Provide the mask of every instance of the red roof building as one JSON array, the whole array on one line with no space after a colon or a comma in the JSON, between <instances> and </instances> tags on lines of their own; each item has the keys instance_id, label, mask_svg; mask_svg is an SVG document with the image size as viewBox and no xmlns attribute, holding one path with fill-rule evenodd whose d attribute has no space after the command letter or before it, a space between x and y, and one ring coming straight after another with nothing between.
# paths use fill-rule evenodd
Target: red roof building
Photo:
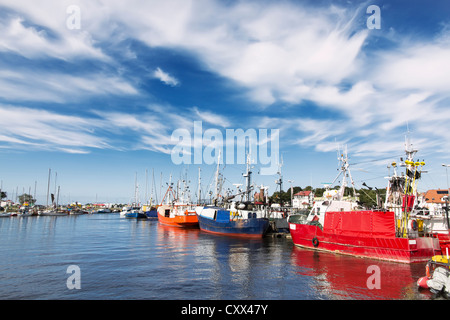
<instances>
[{"instance_id":1,"label":"red roof building","mask_svg":"<svg viewBox=\"0 0 450 320\"><path fill-rule=\"evenodd\" d=\"M448 189L432 189L434 190L429 190L425 193L423 197L426 203L444 204L445 203L445 199L444 201L443 197L448 196Z\"/></svg>"},{"instance_id":2,"label":"red roof building","mask_svg":"<svg viewBox=\"0 0 450 320\"><path fill-rule=\"evenodd\" d=\"M309 207L313 205L314 198L314 194L310 191L301 191L293 195L292 207L296 208L306 209Z\"/></svg>"}]
</instances>

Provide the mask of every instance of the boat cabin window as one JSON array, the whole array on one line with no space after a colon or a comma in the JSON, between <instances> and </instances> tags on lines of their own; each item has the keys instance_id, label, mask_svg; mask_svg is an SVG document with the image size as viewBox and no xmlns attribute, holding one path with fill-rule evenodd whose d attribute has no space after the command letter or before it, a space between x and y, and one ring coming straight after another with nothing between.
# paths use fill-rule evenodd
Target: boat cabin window
<instances>
[{"instance_id":1,"label":"boat cabin window","mask_svg":"<svg viewBox=\"0 0 450 320\"><path fill-rule=\"evenodd\" d=\"M170 217L170 209L166 209L165 212L165 217Z\"/></svg>"}]
</instances>

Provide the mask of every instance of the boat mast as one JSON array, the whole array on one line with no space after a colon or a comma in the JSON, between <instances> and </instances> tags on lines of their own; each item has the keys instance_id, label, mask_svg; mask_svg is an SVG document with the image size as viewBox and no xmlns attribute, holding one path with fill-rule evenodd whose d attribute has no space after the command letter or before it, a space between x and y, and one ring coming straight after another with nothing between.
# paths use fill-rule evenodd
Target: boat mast
<instances>
[{"instance_id":1,"label":"boat mast","mask_svg":"<svg viewBox=\"0 0 450 320\"><path fill-rule=\"evenodd\" d=\"M201 170L199 166L198 171L198 203L200 206L201 200Z\"/></svg>"},{"instance_id":2,"label":"boat mast","mask_svg":"<svg viewBox=\"0 0 450 320\"><path fill-rule=\"evenodd\" d=\"M134 205L137 206L137 171L135 174L135 190L134 201Z\"/></svg>"},{"instance_id":3,"label":"boat mast","mask_svg":"<svg viewBox=\"0 0 450 320\"><path fill-rule=\"evenodd\" d=\"M248 202L251 201L250 196L251 190L251 174L252 172L250 170L250 153L248 153L247 156L247 160L246 173L242 175L245 177L246 181L245 202L246 201Z\"/></svg>"},{"instance_id":4,"label":"boat mast","mask_svg":"<svg viewBox=\"0 0 450 320\"><path fill-rule=\"evenodd\" d=\"M281 154L281 158L279 163L278 164L278 172L277 170L278 179L275 180L275 184L279 186L279 193L278 198L281 206L281 201L282 183L282 176L281 169L283 165L283 158ZM277 187L276 186L275 192L277 191Z\"/></svg>"},{"instance_id":5,"label":"boat mast","mask_svg":"<svg viewBox=\"0 0 450 320\"><path fill-rule=\"evenodd\" d=\"M57 189L57 194L56 205L56 209L58 208L59 204L59 198L60 190L60 186L58 186Z\"/></svg>"},{"instance_id":6,"label":"boat mast","mask_svg":"<svg viewBox=\"0 0 450 320\"><path fill-rule=\"evenodd\" d=\"M342 173L343 176L341 186L338 192L336 201L337 200L342 200L344 196L345 192L345 188L347 187L347 173L349 178L352 185L352 188L354 196L356 197L356 192L354 184L349 167L347 149L345 146L345 150L341 153L340 151L338 158L340 166L340 171L336 178L334 180L331 185L333 185Z\"/></svg>"},{"instance_id":7,"label":"boat mast","mask_svg":"<svg viewBox=\"0 0 450 320\"><path fill-rule=\"evenodd\" d=\"M172 184L172 174L170 174L169 182L169 186L168 191L169 189L172 194L173 198L174 201L176 199L173 191ZM169 197L167 201L167 204L170 204L170 194L169 192ZM167 192L166 193L167 195Z\"/></svg>"},{"instance_id":8,"label":"boat mast","mask_svg":"<svg viewBox=\"0 0 450 320\"><path fill-rule=\"evenodd\" d=\"M419 150L414 149L410 141L409 132L405 140L405 146L406 160L404 161L404 165L406 168L405 182L403 200L402 208L401 231L403 237L408 237L408 224L411 210L417 202L417 183L416 179L420 178L421 172L417 168L426 164L422 161L423 162L414 162L413 157L417 152Z\"/></svg>"},{"instance_id":9,"label":"boat mast","mask_svg":"<svg viewBox=\"0 0 450 320\"><path fill-rule=\"evenodd\" d=\"M153 204L154 183L154 168L152 168L152 185L151 189L150 204L148 205L152 206ZM156 202L157 204L157 200L156 198Z\"/></svg>"},{"instance_id":10,"label":"boat mast","mask_svg":"<svg viewBox=\"0 0 450 320\"><path fill-rule=\"evenodd\" d=\"M280 190L279 188L280 195L281 197L282 187L282 176L281 169L283 165L283 159L281 155L281 160L278 166L278 170L277 175L278 173L279 178L275 181L277 185L279 185Z\"/></svg>"},{"instance_id":11,"label":"boat mast","mask_svg":"<svg viewBox=\"0 0 450 320\"><path fill-rule=\"evenodd\" d=\"M146 168L145 173L145 184L144 203L148 204L149 199L148 196L148 171Z\"/></svg>"},{"instance_id":12,"label":"boat mast","mask_svg":"<svg viewBox=\"0 0 450 320\"><path fill-rule=\"evenodd\" d=\"M215 195L214 202L217 203L219 196L221 192L222 187L222 183L219 170L220 168L221 150L219 150L217 165L217 168L215 176Z\"/></svg>"},{"instance_id":13,"label":"boat mast","mask_svg":"<svg viewBox=\"0 0 450 320\"><path fill-rule=\"evenodd\" d=\"M48 208L49 203L48 205L49 196L50 182L51 168L49 168L48 182L47 195L47 201L46 205Z\"/></svg>"}]
</instances>

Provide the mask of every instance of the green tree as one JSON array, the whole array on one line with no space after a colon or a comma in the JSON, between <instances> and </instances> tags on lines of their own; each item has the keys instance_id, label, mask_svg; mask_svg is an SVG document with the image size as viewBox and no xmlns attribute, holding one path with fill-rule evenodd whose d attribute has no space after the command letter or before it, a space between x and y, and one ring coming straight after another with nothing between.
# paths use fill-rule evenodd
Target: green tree
<instances>
[{"instance_id":1,"label":"green tree","mask_svg":"<svg viewBox=\"0 0 450 320\"><path fill-rule=\"evenodd\" d=\"M282 205L290 205L291 201L291 189L290 187L285 191L278 192L280 191L278 191L273 193L269 198L269 202L272 203L278 203ZM302 188L298 186L295 186L292 193L293 195L303 190L302 189Z\"/></svg>"},{"instance_id":2,"label":"green tree","mask_svg":"<svg viewBox=\"0 0 450 320\"><path fill-rule=\"evenodd\" d=\"M318 197L316 198L322 197L324 192L325 192L326 189L324 188L317 188L313 190L314 194L314 197Z\"/></svg>"},{"instance_id":3,"label":"green tree","mask_svg":"<svg viewBox=\"0 0 450 320\"><path fill-rule=\"evenodd\" d=\"M18 197L19 201L20 204L22 205L26 202L31 205L34 205L36 201L30 194L25 194L27 193L23 194Z\"/></svg>"},{"instance_id":4,"label":"green tree","mask_svg":"<svg viewBox=\"0 0 450 320\"><path fill-rule=\"evenodd\" d=\"M7 192L1 191L0 196L0 200L6 198L7 198Z\"/></svg>"},{"instance_id":5,"label":"green tree","mask_svg":"<svg viewBox=\"0 0 450 320\"><path fill-rule=\"evenodd\" d=\"M361 205L369 208L376 207L377 205L377 194L378 196L378 200L381 204L383 203L386 196L386 189L382 188L384 189L379 190L375 189L361 189L357 190L357 193L359 193L359 201Z\"/></svg>"}]
</instances>

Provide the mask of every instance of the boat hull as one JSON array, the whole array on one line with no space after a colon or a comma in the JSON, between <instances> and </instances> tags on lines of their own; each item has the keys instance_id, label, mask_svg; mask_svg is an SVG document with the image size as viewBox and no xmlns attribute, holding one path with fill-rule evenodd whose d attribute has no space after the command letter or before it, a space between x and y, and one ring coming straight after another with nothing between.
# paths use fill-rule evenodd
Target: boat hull
<instances>
[{"instance_id":1,"label":"boat hull","mask_svg":"<svg viewBox=\"0 0 450 320\"><path fill-rule=\"evenodd\" d=\"M263 236L267 230L269 226L269 220L265 218L260 218L244 219L225 221L218 221L199 215L198 217L200 229L203 231L211 233L224 235L244 237L255 238L259 238Z\"/></svg>"},{"instance_id":2,"label":"boat hull","mask_svg":"<svg viewBox=\"0 0 450 320\"><path fill-rule=\"evenodd\" d=\"M67 216L70 214L63 212L46 212L44 213L40 213L37 215L42 216Z\"/></svg>"},{"instance_id":3,"label":"boat hull","mask_svg":"<svg viewBox=\"0 0 450 320\"><path fill-rule=\"evenodd\" d=\"M178 215L171 217L166 217L158 213L158 220L161 224L165 225L170 226L185 228L198 228L199 224L197 216L195 214L183 215Z\"/></svg>"},{"instance_id":4,"label":"boat hull","mask_svg":"<svg viewBox=\"0 0 450 320\"><path fill-rule=\"evenodd\" d=\"M148 211L145 211L146 216L149 218L157 218L158 214L157 213L157 209L152 209Z\"/></svg>"},{"instance_id":5,"label":"boat hull","mask_svg":"<svg viewBox=\"0 0 450 320\"><path fill-rule=\"evenodd\" d=\"M395 223L391 229L390 221L394 222L394 216L393 212L382 213L372 212L343 212L327 213L326 220L323 229L317 225L304 224L298 223L290 223L290 231L293 242L296 246L317 250L349 255L358 257L375 259L403 263L411 263L426 262L433 256L441 252L438 238L428 237L421 237L409 239L395 236ZM374 229L377 224L384 225L386 229L380 230ZM369 217L364 221L358 214L364 217ZM371 232L366 230L371 227ZM356 219L359 223L354 223ZM342 228L343 225L347 229Z\"/></svg>"},{"instance_id":6,"label":"boat hull","mask_svg":"<svg viewBox=\"0 0 450 320\"><path fill-rule=\"evenodd\" d=\"M131 213L127 213L126 212L125 217L129 218L142 219L146 219L147 217L145 213L139 212L129 212Z\"/></svg>"}]
</instances>

